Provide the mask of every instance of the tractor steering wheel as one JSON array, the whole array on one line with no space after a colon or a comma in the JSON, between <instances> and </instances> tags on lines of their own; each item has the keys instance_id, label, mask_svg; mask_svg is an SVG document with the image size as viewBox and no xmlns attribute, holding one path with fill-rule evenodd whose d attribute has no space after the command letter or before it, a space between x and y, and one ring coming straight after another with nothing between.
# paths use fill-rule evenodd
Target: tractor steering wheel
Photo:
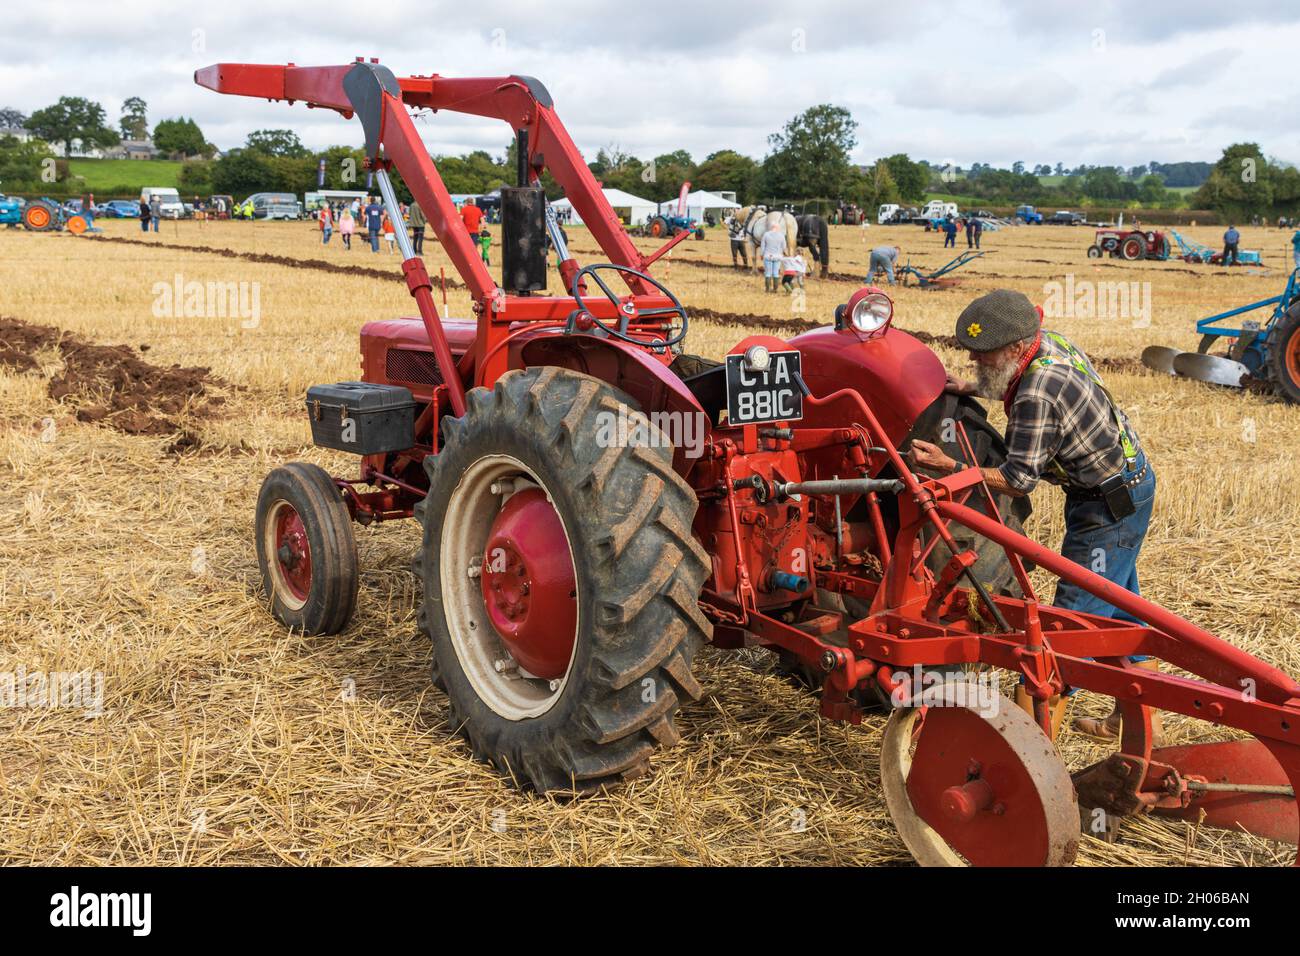
<instances>
[{"instance_id":1,"label":"tractor steering wheel","mask_svg":"<svg viewBox=\"0 0 1300 956\"><path fill-rule=\"evenodd\" d=\"M571 327L579 314L587 314L595 325L612 337L641 346L651 345L657 348L669 348L679 343L686 337L689 321L686 311L674 294L660 282L649 275L627 266L610 263L597 263L582 268L573 278L571 292L578 308L570 317ZM640 278L658 290L673 303L673 306L638 311L632 301L623 302L598 274L598 270L608 270ZM628 325L633 319L673 314L681 316L680 329L665 340L646 341L628 334ZM588 309L582 298L580 289L583 277L587 275L591 277L615 307L619 314L618 327L612 327L604 322Z\"/></svg>"}]
</instances>

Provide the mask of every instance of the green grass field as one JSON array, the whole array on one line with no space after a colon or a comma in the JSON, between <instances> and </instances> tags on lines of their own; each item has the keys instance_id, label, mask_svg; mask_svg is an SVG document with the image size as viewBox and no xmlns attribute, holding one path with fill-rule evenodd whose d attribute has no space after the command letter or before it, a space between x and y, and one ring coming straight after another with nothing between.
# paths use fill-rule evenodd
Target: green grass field
<instances>
[{"instance_id":1,"label":"green grass field","mask_svg":"<svg viewBox=\"0 0 1300 956\"><path fill-rule=\"evenodd\" d=\"M89 159L70 159L69 164L70 175L83 178L84 188L106 198L117 192L136 195L142 186L176 187L183 162L168 160Z\"/></svg>"}]
</instances>

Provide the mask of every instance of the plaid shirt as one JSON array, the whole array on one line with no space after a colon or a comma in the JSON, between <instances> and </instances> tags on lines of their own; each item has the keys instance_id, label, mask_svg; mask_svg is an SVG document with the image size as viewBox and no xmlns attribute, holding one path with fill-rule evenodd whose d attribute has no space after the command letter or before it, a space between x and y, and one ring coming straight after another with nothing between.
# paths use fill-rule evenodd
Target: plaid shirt
<instances>
[{"instance_id":1,"label":"plaid shirt","mask_svg":"<svg viewBox=\"0 0 1300 956\"><path fill-rule=\"evenodd\" d=\"M1009 486L1026 493L1031 491L1040 478L1056 484L1091 489L1124 469L1125 461L1118 427L1105 391L1087 375L1075 368L1065 350L1045 334L1035 359L1048 358L1053 363L1044 368L1029 367L1024 374L1008 415L1007 439L1008 455L1000 469ZM1118 413L1137 446L1137 437L1122 411ZM1053 465L1054 460L1065 473L1064 479Z\"/></svg>"}]
</instances>

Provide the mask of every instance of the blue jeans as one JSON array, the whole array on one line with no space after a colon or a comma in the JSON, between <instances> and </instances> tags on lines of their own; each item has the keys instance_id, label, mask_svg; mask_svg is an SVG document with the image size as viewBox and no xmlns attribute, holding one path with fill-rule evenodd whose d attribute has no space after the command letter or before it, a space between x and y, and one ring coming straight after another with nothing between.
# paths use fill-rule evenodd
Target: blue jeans
<instances>
[{"instance_id":1,"label":"blue jeans","mask_svg":"<svg viewBox=\"0 0 1300 956\"><path fill-rule=\"evenodd\" d=\"M763 261L764 265L764 276L768 279L776 279L780 277L781 259L777 258L765 257Z\"/></svg>"},{"instance_id":2,"label":"blue jeans","mask_svg":"<svg viewBox=\"0 0 1300 956\"><path fill-rule=\"evenodd\" d=\"M372 229L368 231L369 239L372 251L376 253L379 251L379 229Z\"/></svg>"},{"instance_id":3,"label":"blue jeans","mask_svg":"<svg viewBox=\"0 0 1300 956\"><path fill-rule=\"evenodd\" d=\"M322 244L328 244L330 240L332 233L332 228L327 227L322 230Z\"/></svg>"},{"instance_id":4,"label":"blue jeans","mask_svg":"<svg viewBox=\"0 0 1300 956\"><path fill-rule=\"evenodd\" d=\"M894 261L890 258L873 252L870 256L868 274L865 280L867 284L871 283L873 277L877 271L886 271L889 286L895 284Z\"/></svg>"},{"instance_id":5,"label":"blue jeans","mask_svg":"<svg viewBox=\"0 0 1300 956\"><path fill-rule=\"evenodd\" d=\"M944 248L951 247L955 248L956 234L955 232L950 232L946 234L944 245Z\"/></svg>"},{"instance_id":6,"label":"blue jeans","mask_svg":"<svg viewBox=\"0 0 1300 956\"><path fill-rule=\"evenodd\" d=\"M1111 515L1104 500L1067 497L1065 510L1066 530L1061 549L1063 556L1135 594L1140 594L1136 562L1152 516L1157 478L1143 451L1139 453L1134 470L1147 466L1146 476L1129 489L1136 509L1133 514L1117 521ZM1074 584L1061 580L1058 584L1053 604L1064 609L1109 617L1140 624L1145 623Z\"/></svg>"},{"instance_id":7,"label":"blue jeans","mask_svg":"<svg viewBox=\"0 0 1300 956\"><path fill-rule=\"evenodd\" d=\"M158 232L159 228L159 224L160 220L159 217L153 217L151 221L153 231Z\"/></svg>"}]
</instances>

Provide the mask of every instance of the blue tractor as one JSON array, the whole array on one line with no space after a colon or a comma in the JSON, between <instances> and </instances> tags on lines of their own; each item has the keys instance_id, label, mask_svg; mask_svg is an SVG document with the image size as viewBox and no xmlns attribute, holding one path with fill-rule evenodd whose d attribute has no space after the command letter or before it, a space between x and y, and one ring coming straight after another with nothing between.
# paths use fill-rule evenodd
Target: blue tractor
<instances>
[{"instance_id":1,"label":"blue tractor","mask_svg":"<svg viewBox=\"0 0 1300 956\"><path fill-rule=\"evenodd\" d=\"M1042 224L1043 220L1043 215L1033 205L1021 205L1015 210L1014 218L1028 225L1033 225Z\"/></svg>"},{"instance_id":2,"label":"blue tractor","mask_svg":"<svg viewBox=\"0 0 1300 956\"><path fill-rule=\"evenodd\" d=\"M1213 384L1238 387L1254 384L1271 385L1282 399L1293 404L1300 404L1300 270L1291 272L1281 294L1200 319L1195 328L1202 337L1197 352L1185 352L1162 346L1149 346L1142 354L1142 362L1154 370L1180 375ZM1267 320L1245 319L1225 325L1225 321L1250 312L1270 308ZM1226 355L1212 355L1209 350L1222 341L1228 344Z\"/></svg>"},{"instance_id":3,"label":"blue tractor","mask_svg":"<svg viewBox=\"0 0 1300 956\"><path fill-rule=\"evenodd\" d=\"M20 225L30 231L40 232L61 230L65 228L77 235L94 229L92 212L78 212L70 214L55 200L44 198L28 201L15 197L8 197L0 194L0 224L15 228Z\"/></svg>"}]
</instances>

